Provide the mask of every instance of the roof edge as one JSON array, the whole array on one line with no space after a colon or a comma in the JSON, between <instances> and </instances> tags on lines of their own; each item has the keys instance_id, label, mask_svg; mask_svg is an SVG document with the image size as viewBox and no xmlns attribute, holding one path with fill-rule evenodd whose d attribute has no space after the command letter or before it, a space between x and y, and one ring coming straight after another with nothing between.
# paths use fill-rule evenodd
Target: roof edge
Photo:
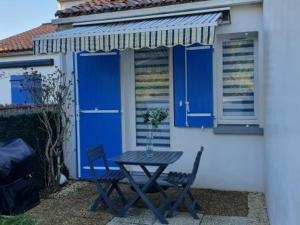
<instances>
[{"instance_id":1,"label":"roof edge","mask_svg":"<svg viewBox=\"0 0 300 225\"><path fill-rule=\"evenodd\" d=\"M32 48L31 50L18 51L10 52L0 52L0 58L8 57L23 56L32 56L33 54Z\"/></svg>"},{"instance_id":2,"label":"roof edge","mask_svg":"<svg viewBox=\"0 0 300 225\"><path fill-rule=\"evenodd\" d=\"M91 22L99 20L113 19L128 18L161 14L167 13L178 12L182 12L201 9L210 9L215 8L235 6L240 5L255 4L259 4L263 3L263 0L211 0L209 1L204 1L188 3L182 3L179 10L178 4L163 6L147 8L135 9L120 11L102 13L87 15L76 16L56 19L52 20L52 23L56 25L61 25L66 24L87 22Z\"/></svg>"}]
</instances>

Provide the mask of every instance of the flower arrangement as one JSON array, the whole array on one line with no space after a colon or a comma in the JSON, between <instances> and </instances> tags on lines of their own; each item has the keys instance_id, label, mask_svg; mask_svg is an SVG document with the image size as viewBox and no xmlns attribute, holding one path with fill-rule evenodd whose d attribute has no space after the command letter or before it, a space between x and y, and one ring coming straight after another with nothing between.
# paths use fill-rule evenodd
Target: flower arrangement
<instances>
[{"instance_id":1,"label":"flower arrangement","mask_svg":"<svg viewBox=\"0 0 300 225\"><path fill-rule=\"evenodd\" d=\"M153 128L157 128L160 123L168 117L168 110L164 109L159 109L158 108L151 110L147 110L143 115L144 123L152 125Z\"/></svg>"},{"instance_id":2,"label":"flower arrangement","mask_svg":"<svg viewBox=\"0 0 300 225\"><path fill-rule=\"evenodd\" d=\"M145 125L146 124L148 124L149 128L149 133L147 139L147 144L146 149L147 155L148 157L152 157L153 153L152 138L153 140L153 129L154 129L158 128L159 124L168 117L168 110L166 109L159 109L157 108L152 110L148 110L142 115L143 117Z\"/></svg>"}]
</instances>

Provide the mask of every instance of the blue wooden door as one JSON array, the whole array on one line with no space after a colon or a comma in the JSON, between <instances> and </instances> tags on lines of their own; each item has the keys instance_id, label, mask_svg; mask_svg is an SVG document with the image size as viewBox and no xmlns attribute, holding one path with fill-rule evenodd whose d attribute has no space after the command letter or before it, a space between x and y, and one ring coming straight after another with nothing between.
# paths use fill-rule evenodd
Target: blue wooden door
<instances>
[{"instance_id":1,"label":"blue wooden door","mask_svg":"<svg viewBox=\"0 0 300 225\"><path fill-rule=\"evenodd\" d=\"M121 111L120 88L120 69L119 56L118 52L111 52L109 53L82 53L78 54L77 64L78 66L78 77L79 117L79 138L78 145L80 150L79 159L79 177L84 178L90 178L90 171L87 158L87 149L102 144L108 159L109 158L121 153ZM99 172L103 171L103 163L97 161L96 168ZM115 165L110 163L110 166L113 170Z\"/></svg>"}]
</instances>

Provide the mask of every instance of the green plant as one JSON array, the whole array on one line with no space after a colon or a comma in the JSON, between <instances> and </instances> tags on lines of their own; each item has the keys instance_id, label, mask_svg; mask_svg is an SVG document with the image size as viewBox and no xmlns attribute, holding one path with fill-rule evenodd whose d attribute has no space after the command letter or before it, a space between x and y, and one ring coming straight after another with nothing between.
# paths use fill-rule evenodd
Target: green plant
<instances>
[{"instance_id":1,"label":"green plant","mask_svg":"<svg viewBox=\"0 0 300 225\"><path fill-rule=\"evenodd\" d=\"M151 124L153 128L157 128L160 123L168 117L168 111L167 109L163 109L155 108L157 109L149 110L148 110L142 115L144 120L144 123L149 124Z\"/></svg>"},{"instance_id":2,"label":"green plant","mask_svg":"<svg viewBox=\"0 0 300 225\"><path fill-rule=\"evenodd\" d=\"M36 225L37 223L37 221L33 218L31 216L25 215L20 215L18 216L0 216L0 225Z\"/></svg>"}]
</instances>

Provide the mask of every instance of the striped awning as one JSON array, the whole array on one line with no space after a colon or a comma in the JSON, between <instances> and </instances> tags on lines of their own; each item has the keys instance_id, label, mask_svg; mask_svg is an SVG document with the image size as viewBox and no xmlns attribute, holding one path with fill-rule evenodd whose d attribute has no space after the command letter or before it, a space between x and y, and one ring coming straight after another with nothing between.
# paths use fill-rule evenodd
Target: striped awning
<instances>
[{"instance_id":1,"label":"striped awning","mask_svg":"<svg viewBox=\"0 0 300 225\"><path fill-rule=\"evenodd\" d=\"M93 52L94 51L110 51L114 49L123 50L128 48L137 49L146 47L151 48L156 48L161 46L170 47L177 45L182 45L186 46L196 43L207 45L213 44L215 35L215 27L221 22L222 12L218 13L213 13L157 19L145 20L130 22L111 23L94 26L88 26L76 27L69 29L39 36L34 39L34 50L35 54L55 53L64 53L68 51L76 52L85 51Z\"/></svg>"}]
</instances>

